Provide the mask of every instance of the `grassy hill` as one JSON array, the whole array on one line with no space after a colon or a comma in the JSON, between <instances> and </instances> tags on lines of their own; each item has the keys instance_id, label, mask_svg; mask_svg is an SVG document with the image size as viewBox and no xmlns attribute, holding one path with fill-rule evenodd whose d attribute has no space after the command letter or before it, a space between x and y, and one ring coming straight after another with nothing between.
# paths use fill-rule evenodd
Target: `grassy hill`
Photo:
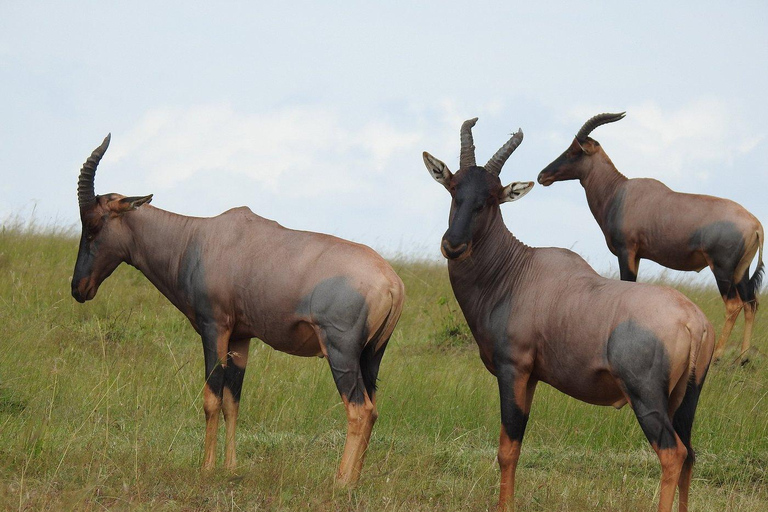
<instances>
[{"instance_id":1,"label":"grassy hill","mask_svg":"<svg viewBox=\"0 0 768 512\"><path fill-rule=\"evenodd\" d=\"M124 264L107 280L94 301L81 306L70 297L70 279L77 251L77 239L68 233L9 226L0 229L0 510L227 510L347 510L366 511L485 510L494 508L498 490L498 467L495 459L500 421L496 382L483 366L450 289L444 264L402 260L392 261L407 288L406 308L381 365L378 418L360 485L352 491L335 489L333 482L346 430L344 411L325 359L290 357L254 341L243 389L238 435L239 468L234 475L218 469L213 475L200 474L204 423L201 396L204 375L201 341L183 316L136 270ZM582 404L542 384L537 390L517 475L517 510L655 510L660 468L629 408L618 410ZM743 322L739 320L724 360L712 368L703 393L693 437L698 457L692 489L692 511L768 511L768 323L765 311L759 312L748 366L733 363ZM674 284L701 307L719 331L725 310L716 290Z\"/></svg>"}]
</instances>

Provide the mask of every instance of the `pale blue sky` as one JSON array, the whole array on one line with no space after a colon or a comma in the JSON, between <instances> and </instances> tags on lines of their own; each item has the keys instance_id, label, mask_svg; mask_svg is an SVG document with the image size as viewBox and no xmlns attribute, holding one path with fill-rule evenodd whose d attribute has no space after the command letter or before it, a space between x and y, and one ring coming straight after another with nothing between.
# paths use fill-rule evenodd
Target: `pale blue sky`
<instances>
[{"instance_id":1,"label":"pale blue sky","mask_svg":"<svg viewBox=\"0 0 768 512\"><path fill-rule=\"evenodd\" d=\"M449 199L444 189L431 180L420 158L424 149L457 169L459 125L465 118L480 116L474 133L479 161L484 161L520 126L526 139L501 172L502 181L534 180L539 170L563 151L586 118L603 111L627 111L627 119L593 133L621 171L629 177L654 176L677 190L717 195L737 200L765 223L768 149L768 3L756 2L419 2L284 2L279 7L251 2L192 5L188 2L0 2L0 220L14 214L28 216L34 206L37 221L73 226L79 221L75 192L79 166L109 131L113 142L97 173L96 193L155 194L154 206L205 217L242 204L289 227L322 231L365 243L389 255L397 252L438 259L440 238L447 225ZM587 207L583 190L576 181L536 188L521 201L502 206L508 227L529 245L572 247L605 274L617 268ZM641 271L659 267L643 261Z\"/></svg>"}]
</instances>

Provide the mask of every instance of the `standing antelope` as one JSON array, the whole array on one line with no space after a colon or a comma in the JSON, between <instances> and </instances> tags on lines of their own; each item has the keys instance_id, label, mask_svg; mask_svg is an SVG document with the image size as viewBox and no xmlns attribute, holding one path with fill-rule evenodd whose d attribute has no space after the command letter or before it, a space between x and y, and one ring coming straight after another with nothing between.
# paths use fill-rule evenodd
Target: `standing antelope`
<instances>
[{"instance_id":1,"label":"standing antelope","mask_svg":"<svg viewBox=\"0 0 768 512\"><path fill-rule=\"evenodd\" d=\"M519 199L533 187L533 182L515 182L503 188L499 178L501 167L524 138L519 130L483 167L476 165L471 130L477 118L462 124L460 170L453 175L444 163L425 152L422 157L430 174L450 192L452 198L448 228L443 237L441 251L447 259L451 285L488 370L497 377L500 395L501 425L498 459L501 471L499 511L514 505L515 472L535 388L540 380L584 402L619 408L629 402L645 435L660 459L662 470L659 511L671 511L676 486L680 486L679 510L686 511L695 453L690 442L694 414L713 351L714 339L710 323L696 306L676 290L651 285L626 283L601 277L577 254L561 248L531 248L518 241L503 223L499 204Z\"/></svg>"},{"instance_id":2,"label":"standing antelope","mask_svg":"<svg viewBox=\"0 0 768 512\"><path fill-rule=\"evenodd\" d=\"M618 257L621 280L636 281L640 258L647 258L671 269L697 272L708 266L714 274L726 308L725 324L716 346L715 357L721 357L739 311L744 310L745 324L741 355L748 351L758 301L756 295L759 289L764 269L762 258L764 238L762 225L751 213L735 202L712 196L674 192L656 179L628 179L618 171L600 145L588 135L598 126L620 120L626 115L605 113L593 117L584 124L567 150L539 173L538 182L546 187L557 181L578 179L584 188L590 209L603 232L610 251ZM748 274L750 263L759 249L758 264L751 279Z\"/></svg>"},{"instance_id":3,"label":"standing antelope","mask_svg":"<svg viewBox=\"0 0 768 512\"><path fill-rule=\"evenodd\" d=\"M290 230L252 213L247 207L235 208L211 219L181 216L148 205L153 195L129 198L118 194L94 195L94 174L110 142L109 135L84 164L79 176L78 195L82 225L80 246L72 282L72 296L81 303L94 297L99 286L122 261L136 267L187 317L202 339L205 362L204 408L206 421L203 469L211 469L215 464L219 412L223 411L226 427L225 465L229 470L235 467L235 430L250 341L255 336L276 349L294 355L326 357L347 412L348 430L337 478L341 484L352 484L358 480L374 423L378 417L375 400L376 380L384 350L401 313L404 293L402 281L385 261L370 248L323 234Z\"/></svg>"}]
</instances>

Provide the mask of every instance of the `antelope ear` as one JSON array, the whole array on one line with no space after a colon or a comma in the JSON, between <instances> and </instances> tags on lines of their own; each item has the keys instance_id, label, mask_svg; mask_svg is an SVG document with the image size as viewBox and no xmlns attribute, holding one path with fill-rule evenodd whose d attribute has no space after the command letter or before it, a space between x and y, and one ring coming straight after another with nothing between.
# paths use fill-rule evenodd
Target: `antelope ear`
<instances>
[{"instance_id":1,"label":"antelope ear","mask_svg":"<svg viewBox=\"0 0 768 512\"><path fill-rule=\"evenodd\" d=\"M150 202L153 198L153 194L145 196L137 196L127 197L114 201L109 204L110 209L115 213L120 214L135 210L141 206Z\"/></svg>"},{"instance_id":2,"label":"antelope ear","mask_svg":"<svg viewBox=\"0 0 768 512\"><path fill-rule=\"evenodd\" d=\"M433 178L447 188L449 187L451 179L453 175L446 165L446 164L431 155L426 150L423 154L423 158L425 165Z\"/></svg>"},{"instance_id":3,"label":"antelope ear","mask_svg":"<svg viewBox=\"0 0 768 512\"><path fill-rule=\"evenodd\" d=\"M572 143L570 147L569 148L569 152L573 153L574 154L582 153L587 153L587 151L584 146L580 143L578 139L574 138Z\"/></svg>"},{"instance_id":4,"label":"antelope ear","mask_svg":"<svg viewBox=\"0 0 768 512\"><path fill-rule=\"evenodd\" d=\"M501 203L514 201L519 199L529 192L534 187L534 182L530 181L525 182L514 182L503 188L500 194L499 201Z\"/></svg>"}]
</instances>

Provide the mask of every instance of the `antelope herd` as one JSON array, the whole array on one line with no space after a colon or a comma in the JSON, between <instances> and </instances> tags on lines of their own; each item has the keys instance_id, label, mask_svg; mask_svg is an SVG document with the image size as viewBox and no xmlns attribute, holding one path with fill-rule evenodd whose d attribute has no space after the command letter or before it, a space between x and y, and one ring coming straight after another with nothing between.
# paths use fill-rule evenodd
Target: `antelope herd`
<instances>
[{"instance_id":1,"label":"antelope herd","mask_svg":"<svg viewBox=\"0 0 768 512\"><path fill-rule=\"evenodd\" d=\"M695 456L690 437L698 401L712 358L721 356L739 311L745 311L745 330L740 355L746 360L763 272L763 230L758 220L738 204L715 197L674 192L654 179L628 179L615 168L598 142L588 136L598 126L620 120L625 114L597 114L581 128L568 149L538 174L538 182L546 187L557 181L578 179L585 189L589 206L619 264L621 281L601 277L577 253L561 248L531 248L516 238L503 222L499 205L520 199L535 186L531 180L502 185L499 176L503 165L524 139L520 129L482 166L476 165L472 129L478 118L465 121L460 129L460 168L453 174L446 164L424 151L423 160L432 177L451 195L448 228L440 241L453 291L477 344L482 362L498 381L501 417L498 459L501 475L498 510L514 508L515 473L536 385L541 381L583 402L620 408L629 403L662 468L658 510L671 511L677 489L679 511L686 511ZM404 285L390 265L371 248L324 234L290 230L241 206L211 218L186 217L151 206L152 195L131 197L115 194L95 195L95 171L111 140L109 135L82 166L77 188L82 231L71 287L78 303L93 299L101 283L124 261L135 267L186 316L202 340L205 365L203 403L205 422L203 469L214 468L219 417L223 413L225 425L225 468L236 468L235 434L241 390L252 337L288 354L326 357L347 414L347 436L336 478L340 485L353 485L359 478L375 421L377 376L384 351L402 312ZM681 293L668 287L634 283L641 257L680 271L711 268L726 306L726 319L716 345L713 327L699 308ZM751 277L748 270L756 254L759 260Z\"/></svg>"}]
</instances>

